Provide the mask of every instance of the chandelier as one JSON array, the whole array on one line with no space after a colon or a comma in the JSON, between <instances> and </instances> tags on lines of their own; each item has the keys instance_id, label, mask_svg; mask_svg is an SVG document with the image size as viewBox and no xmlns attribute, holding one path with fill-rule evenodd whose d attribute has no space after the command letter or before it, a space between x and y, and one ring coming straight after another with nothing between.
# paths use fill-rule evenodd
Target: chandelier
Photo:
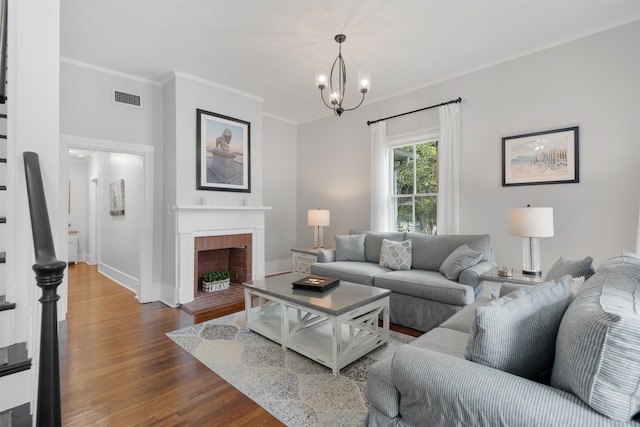
<instances>
[{"instance_id":1,"label":"chandelier","mask_svg":"<svg viewBox=\"0 0 640 427\"><path fill-rule=\"evenodd\" d=\"M359 104L352 108L343 108L343 104L346 82L346 67L341 52L341 47L346 38L345 34L337 34L334 39L339 45L339 53L333 64L329 75L327 75L327 65L318 65L316 68L316 86L320 89L323 102L327 107L333 110L335 115L339 116L345 111L355 110L363 103L365 95L370 88L370 71L366 69L360 69L358 78L359 84L359 89L362 94L362 98ZM329 84L330 96L330 105L325 99L323 91Z\"/></svg>"}]
</instances>

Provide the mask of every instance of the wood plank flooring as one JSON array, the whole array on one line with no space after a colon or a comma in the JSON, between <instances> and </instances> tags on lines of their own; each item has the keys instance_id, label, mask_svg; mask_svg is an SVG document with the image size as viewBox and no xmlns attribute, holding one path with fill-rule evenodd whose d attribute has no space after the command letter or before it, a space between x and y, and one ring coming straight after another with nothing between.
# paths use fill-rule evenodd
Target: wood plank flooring
<instances>
[{"instance_id":1,"label":"wood plank flooring","mask_svg":"<svg viewBox=\"0 0 640 427\"><path fill-rule=\"evenodd\" d=\"M68 426L263 426L283 426L280 422L259 406L227 383L165 336L167 332L244 309L243 303L195 316L189 315L178 308L170 308L161 303L139 304L133 293L99 274L96 267L80 263L69 267L69 310L66 325L60 332L61 397L63 425Z\"/></svg>"},{"instance_id":2,"label":"wood plank flooring","mask_svg":"<svg viewBox=\"0 0 640 427\"><path fill-rule=\"evenodd\" d=\"M159 302L139 305L133 293L101 275L94 266L81 263L69 266L69 309L67 319L60 331L61 396L63 426L283 426L280 422L166 337L164 333L245 309L242 302L197 315L190 315L179 308L170 308ZM417 336L420 332L392 325L392 329Z\"/></svg>"}]
</instances>

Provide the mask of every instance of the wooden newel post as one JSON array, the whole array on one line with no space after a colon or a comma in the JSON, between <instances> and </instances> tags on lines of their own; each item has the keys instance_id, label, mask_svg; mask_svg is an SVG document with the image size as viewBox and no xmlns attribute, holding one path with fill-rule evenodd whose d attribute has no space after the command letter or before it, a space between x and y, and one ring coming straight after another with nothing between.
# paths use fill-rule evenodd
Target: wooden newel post
<instances>
[{"instance_id":1,"label":"wooden newel post","mask_svg":"<svg viewBox=\"0 0 640 427\"><path fill-rule=\"evenodd\" d=\"M63 261L56 261L46 265L34 264L33 269L36 274L37 285L42 289L42 296L39 300L42 304L39 378L36 426L61 426L61 410L60 387L59 360L58 335L57 302L60 298L56 291L63 279L63 273L67 264Z\"/></svg>"},{"instance_id":2,"label":"wooden newel post","mask_svg":"<svg viewBox=\"0 0 640 427\"><path fill-rule=\"evenodd\" d=\"M36 274L37 285L42 289L43 294L40 300L42 304L38 398L36 422L37 426L57 427L61 425L61 406L58 337L57 302L59 298L57 294L57 288L63 280L63 273L67 264L63 261L59 261L56 257L44 190L38 154L31 152L23 152L28 197L36 262L33 268Z\"/></svg>"}]
</instances>

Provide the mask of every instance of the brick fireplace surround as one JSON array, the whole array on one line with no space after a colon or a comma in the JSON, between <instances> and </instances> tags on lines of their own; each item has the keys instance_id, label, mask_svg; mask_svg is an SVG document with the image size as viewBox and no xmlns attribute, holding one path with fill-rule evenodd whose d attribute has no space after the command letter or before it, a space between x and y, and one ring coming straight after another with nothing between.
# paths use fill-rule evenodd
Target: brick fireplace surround
<instances>
[{"instance_id":1,"label":"brick fireplace surround","mask_svg":"<svg viewBox=\"0 0 640 427\"><path fill-rule=\"evenodd\" d=\"M200 273L196 266L196 247L200 248L203 241L206 248L210 243L213 250L213 240L207 240L213 237L222 238L226 247L235 247L246 246L246 263L249 267L243 273L245 280L258 280L265 277L265 212L272 208L263 206L223 206L201 205L179 205L173 207L176 224L176 260L175 273L177 281L175 288L167 290L163 299L168 305L175 306L193 301L197 292L195 284ZM229 243L234 235L249 235L250 241Z\"/></svg>"},{"instance_id":2,"label":"brick fireplace surround","mask_svg":"<svg viewBox=\"0 0 640 427\"><path fill-rule=\"evenodd\" d=\"M224 235L216 236L196 237L194 241L194 293L199 291L200 278L203 273L224 270L229 270L231 273L231 283L240 283L251 280L252 264L251 256L252 252L252 238L251 234L237 234L235 235Z\"/></svg>"}]
</instances>

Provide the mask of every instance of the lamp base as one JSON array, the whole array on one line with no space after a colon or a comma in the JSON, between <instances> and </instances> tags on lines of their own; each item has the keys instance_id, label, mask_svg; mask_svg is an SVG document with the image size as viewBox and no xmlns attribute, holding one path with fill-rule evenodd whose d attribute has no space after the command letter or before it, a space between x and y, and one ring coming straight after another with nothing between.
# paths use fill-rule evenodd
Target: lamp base
<instances>
[{"instance_id":1,"label":"lamp base","mask_svg":"<svg viewBox=\"0 0 640 427\"><path fill-rule=\"evenodd\" d=\"M314 245L313 249L322 249L323 247L323 231L321 226L315 226L314 229Z\"/></svg>"},{"instance_id":2,"label":"lamp base","mask_svg":"<svg viewBox=\"0 0 640 427\"><path fill-rule=\"evenodd\" d=\"M526 276L532 276L536 277L541 276L540 261L540 257L539 238L533 237L523 237L522 241L523 263L523 268L522 273Z\"/></svg>"}]
</instances>

